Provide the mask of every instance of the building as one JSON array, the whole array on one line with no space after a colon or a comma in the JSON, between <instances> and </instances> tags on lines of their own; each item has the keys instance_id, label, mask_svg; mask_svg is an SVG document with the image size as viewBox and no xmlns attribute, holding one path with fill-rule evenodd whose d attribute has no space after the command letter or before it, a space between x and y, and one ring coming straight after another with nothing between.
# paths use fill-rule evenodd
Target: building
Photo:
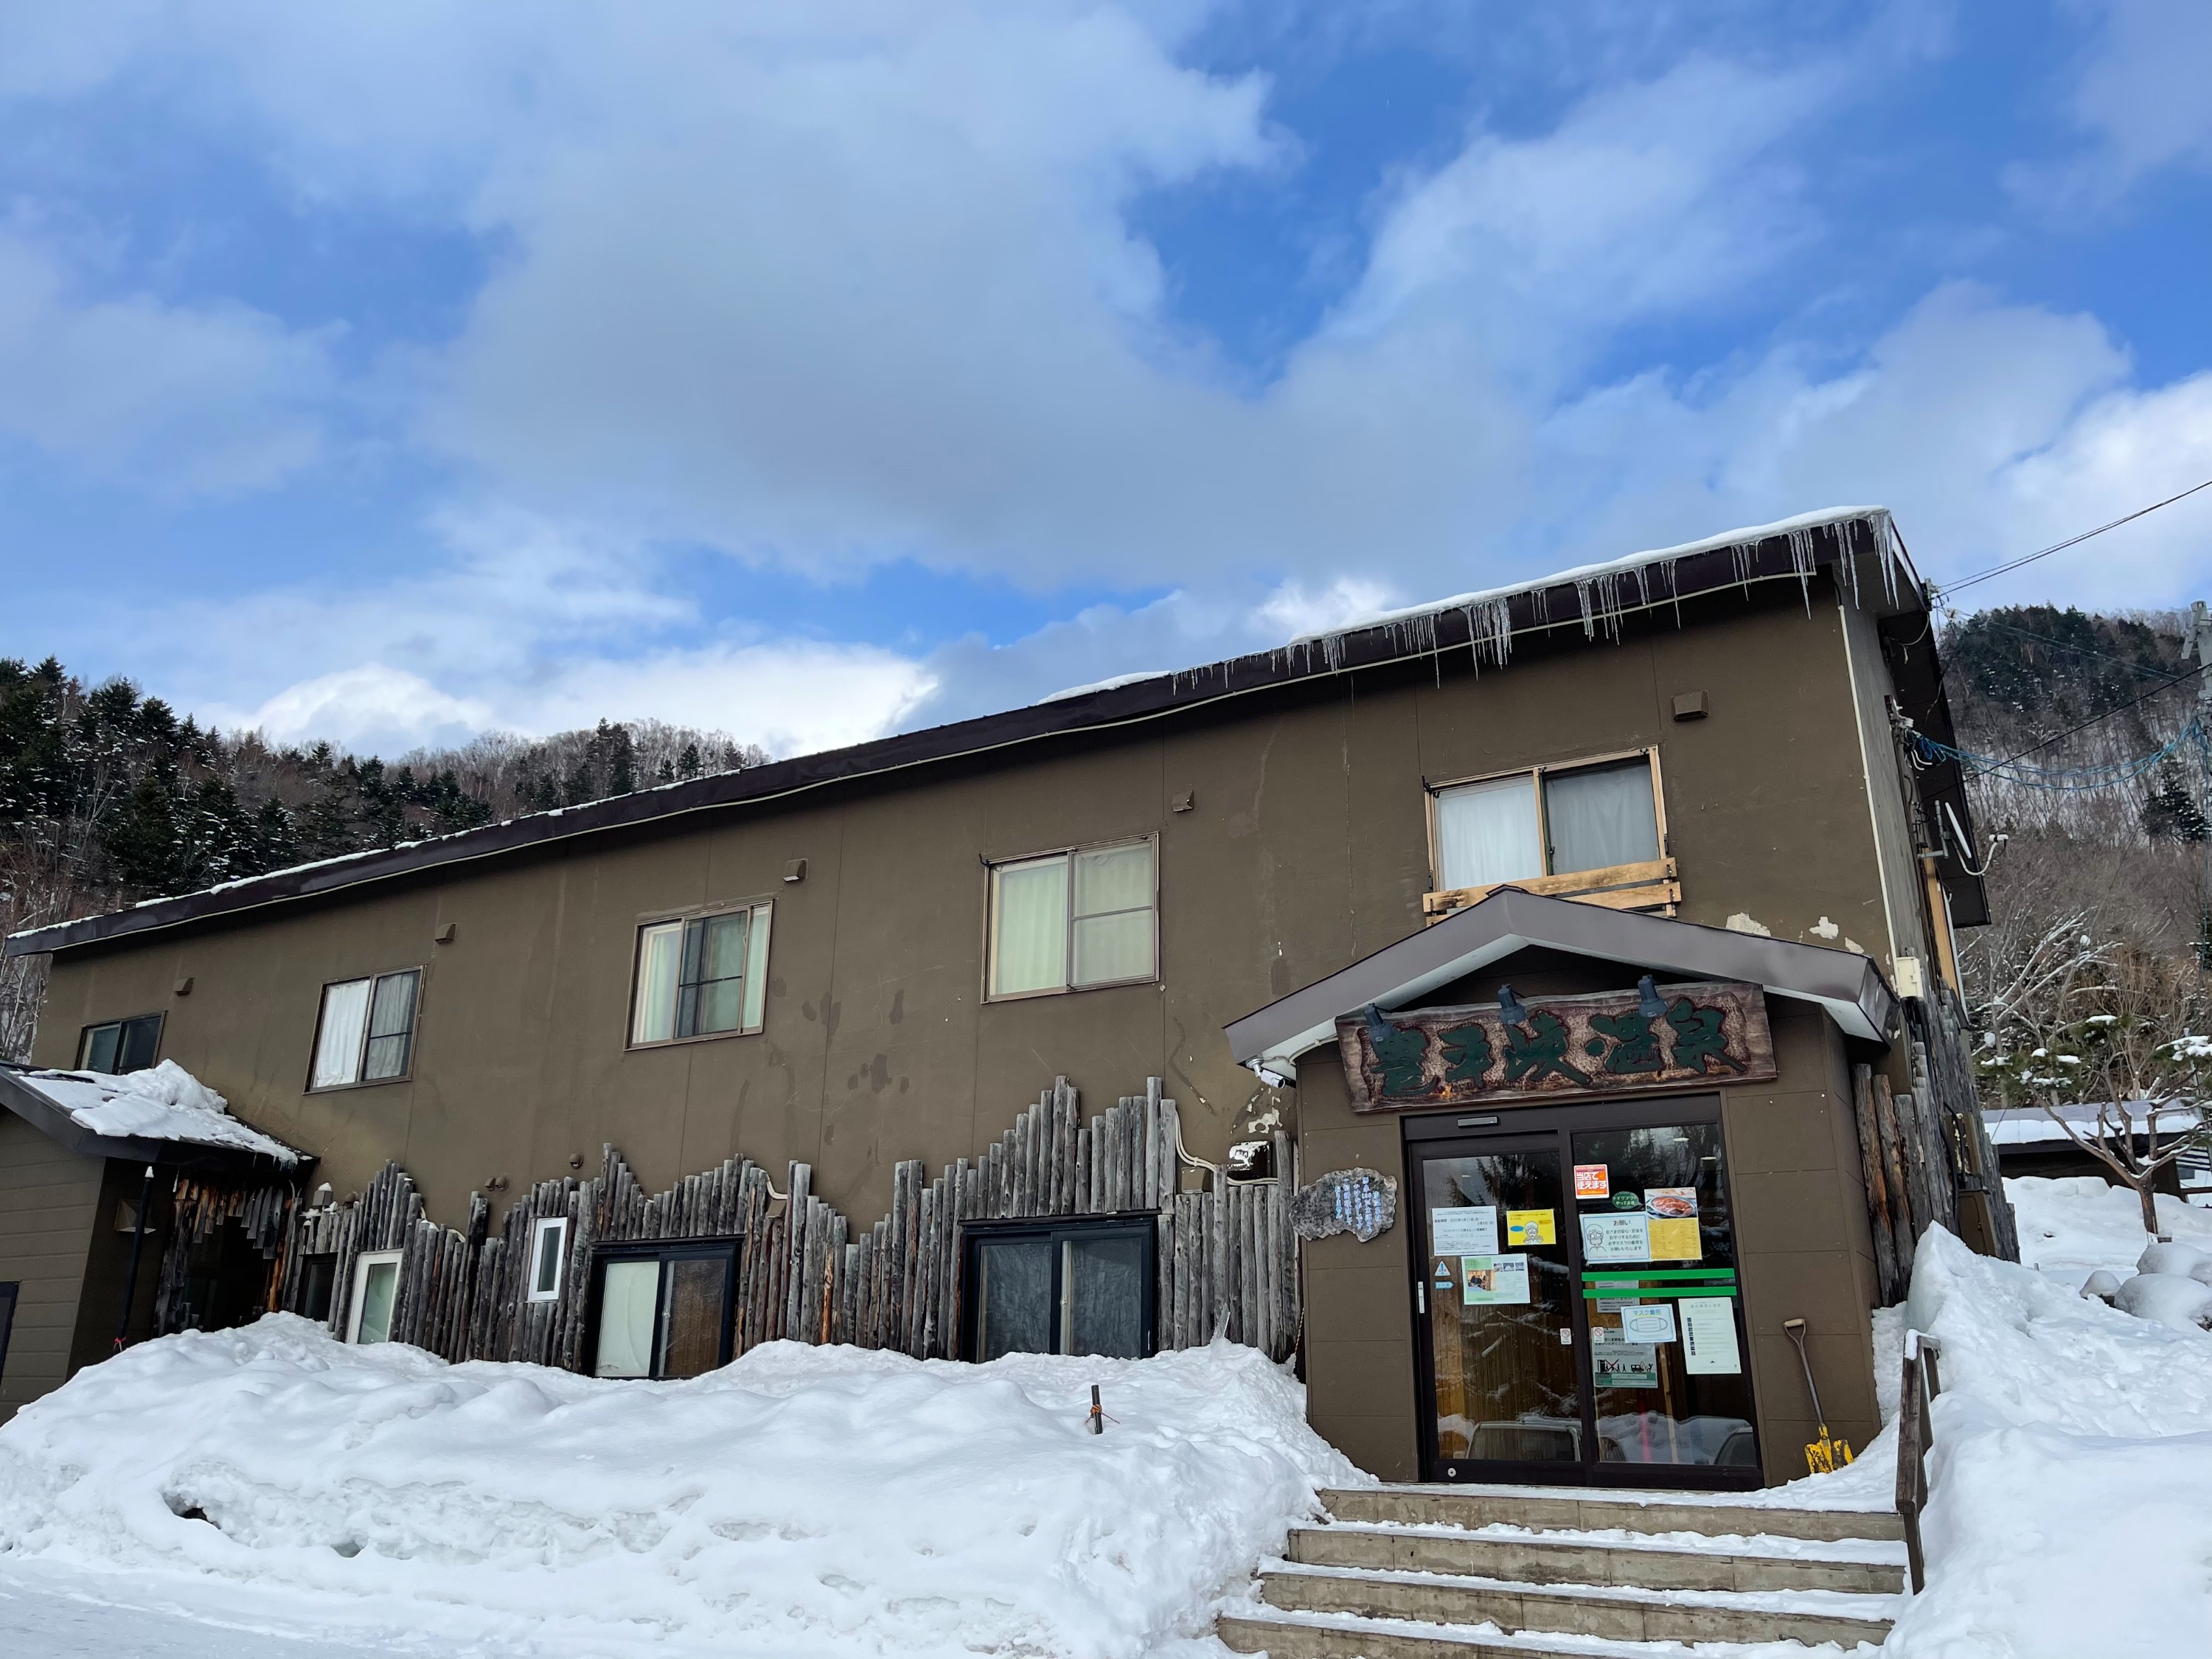
<instances>
[{"instance_id":1,"label":"building","mask_svg":"<svg viewBox=\"0 0 2212 1659\"><path fill-rule=\"evenodd\" d=\"M691 1374L776 1335L981 1357L1014 1348L1133 1353L1229 1334L1304 1365L1316 1425L1379 1475L1741 1485L1799 1474L1813 1413L1781 1322L1804 1318L1831 1425L1861 1443L1876 1430L1867 1310L1900 1294L1915 1237L1934 1220L1996 1252L2011 1247L1959 1040L1952 929L1985 920L1957 771L1907 747L1949 736L1923 591L1884 510L1842 509L1425 608L1255 656L1066 693L1028 708L276 874L15 936L8 951L52 953L37 1062L94 1066L131 1041L205 1080L242 1120L316 1161L234 1200L283 1209L281 1247L237 1264L258 1303L328 1319L337 1334L628 1376Z\"/></svg>"}]
</instances>

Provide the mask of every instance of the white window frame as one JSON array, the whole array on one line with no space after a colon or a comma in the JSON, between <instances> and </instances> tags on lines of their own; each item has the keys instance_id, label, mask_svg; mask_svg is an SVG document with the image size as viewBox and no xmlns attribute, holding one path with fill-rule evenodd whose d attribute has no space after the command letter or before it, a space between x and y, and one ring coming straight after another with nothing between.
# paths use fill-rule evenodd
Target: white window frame
<instances>
[{"instance_id":1,"label":"white window frame","mask_svg":"<svg viewBox=\"0 0 2212 1659\"><path fill-rule=\"evenodd\" d=\"M309 1056L307 1093L325 1093L410 1082L419 1043L427 973L420 964L325 982L319 994L318 1012ZM373 1030L377 992L385 981L411 975L416 978L407 1033L407 1063L394 1076L369 1079L362 1075ZM353 1058L353 1074L351 1081L318 1084L316 1072L332 990L363 982L369 986L368 1010L363 1019L362 1036Z\"/></svg>"},{"instance_id":2,"label":"white window frame","mask_svg":"<svg viewBox=\"0 0 2212 1659\"><path fill-rule=\"evenodd\" d=\"M773 899L757 897L674 910L653 912L641 916L634 931L630 990L625 1010L624 1044L630 1050L645 1050L760 1035L764 1030L769 957L774 944ZM644 994L647 941L653 929L750 911L746 962L741 995L746 1018L739 1027L730 1030L656 1038L638 1037L639 999ZM764 943L755 945L756 931ZM679 997L681 949L679 934Z\"/></svg>"},{"instance_id":3,"label":"white window frame","mask_svg":"<svg viewBox=\"0 0 2212 1659\"><path fill-rule=\"evenodd\" d=\"M404 1249L360 1252L355 1259L352 1291L348 1307L346 1340L349 1344L357 1344L363 1305L363 1295L371 1266L388 1262L395 1265L396 1271L404 1273ZM396 1313L397 1285L395 1285L394 1309ZM392 1340L388 1331L385 1340Z\"/></svg>"},{"instance_id":4,"label":"white window frame","mask_svg":"<svg viewBox=\"0 0 2212 1659\"><path fill-rule=\"evenodd\" d=\"M565 1282L568 1217L563 1215L537 1218L532 1223L527 1264L528 1277L526 1300L532 1303L557 1302ZM542 1289L538 1282L546 1237L550 1233L558 1240L552 1288Z\"/></svg>"},{"instance_id":5,"label":"white window frame","mask_svg":"<svg viewBox=\"0 0 2212 1659\"><path fill-rule=\"evenodd\" d=\"M1160 852L1158 835L1151 834L1049 849L987 861L982 995L987 1002L1009 1002L1158 981L1161 966L1160 915ZM1146 974L1120 979L1076 983L1074 861L1077 856L1141 844L1149 847L1152 875L1148 904L1152 923L1152 968ZM1066 862L1068 873L1064 887L1066 909L1062 986L1001 993L993 989L998 946L998 912L1000 875L1007 870L1039 864L1054 858Z\"/></svg>"},{"instance_id":6,"label":"white window frame","mask_svg":"<svg viewBox=\"0 0 2212 1659\"><path fill-rule=\"evenodd\" d=\"M1456 778L1425 786L1425 809L1428 831L1432 880L1435 890L1474 890L1471 889L1445 889L1441 865L1443 847L1438 815L1440 799L1451 791L1474 785L1522 778L1530 779L1536 817L1537 842L1545 868L1528 880L1549 883L1590 872L1553 869L1552 843L1544 786L1547 777L1640 759L1648 763L1658 859L1653 862L1663 864L1672 857L1666 816L1659 750L1655 745ZM1510 882L1483 885L1515 884Z\"/></svg>"}]
</instances>

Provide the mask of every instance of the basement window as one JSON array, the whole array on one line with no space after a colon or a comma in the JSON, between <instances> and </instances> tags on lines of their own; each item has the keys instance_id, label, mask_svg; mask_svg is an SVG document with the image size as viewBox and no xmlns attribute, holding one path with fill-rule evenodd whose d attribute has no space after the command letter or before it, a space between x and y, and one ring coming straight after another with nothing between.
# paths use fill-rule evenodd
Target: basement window
<instances>
[{"instance_id":1,"label":"basement window","mask_svg":"<svg viewBox=\"0 0 2212 1659\"><path fill-rule=\"evenodd\" d=\"M347 1341L361 1345L390 1340L404 1253L398 1249L362 1253L356 1260L353 1291L348 1321Z\"/></svg>"},{"instance_id":2,"label":"basement window","mask_svg":"<svg viewBox=\"0 0 2212 1659\"><path fill-rule=\"evenodd\" d=\"M310 1083L311 1091L404 1079L410 1069L421 970L409 969L380 975L335 982L324 987Z\"/></svg>"},{"instance_id":3,"label":"basement window","mask_svg":"<svg viewBox=\"0 0 2212 1659\"><path fill-rule=\"evenodd\" d=\"M164 1016L156 1013L87 1026L81 1034L77 1068L114 1076L150 1068L156 1061Z\"/></svg>"},{"instance_id":4,"label":"basement window","mask_svg":"<svg viewBox=\"0 0 2212 1659\"><path fill-rule=\"evenodd\" d=\"M533 1221L531 1237L530 1278L526 1298L530 1302L547 1302L558 1300L562 1282L568 1224L567 1216L538 1218Z\"/></svg>"},{"instance_id":5,"label":"basement window","mask_svg":"<svg viewBox=\"0 0 2212 1659\"><path fill-rule=\"evenodd\" d=\"M672 1379L696 1376L729 1362L732 1348L738 1244L736 1239L653 1246L617 1246L603 1249L594 1261L593 1327L589 1345L593 1356L593 1375L602 1377Z\"/></svg>"},{"instance_id":6,"label":"basement window","mask_svg":"<svg viewBox=\"0 0 2212 1659\"><path fill-rule=\"evenodd\" d=\"M965 1230L965 1349L970 1359L981 1363L1013 1352L1140 1358L1152 1352L1156 1229L1150 1218L1140 1221L1103 1221L968 1226Z\"/></svg>"},{"instance_id":7,"label":"basement window","mask_svg":"<svg viewBox=\"0 0 2212 1659\"><path fill-rule=\"evenodd\" d=\"M1157 956L1157 862L1155 841L1148 838L1066 850L992 865L989 871L989 936L987 993L994 1000L1152 981L1155 977Z\"/></svg>"},{"instance_id":8,"label":"basement window","mask_svg":"<svg viewBox=\"0 0 2212 1659\"><path fill-rule=\"evenodd\" d=\"M1656 749L1568 765L1540 767L1448 785L1431 790L1431 844L1438 891L1428 895L1425 907L1433 914L1460 908L1505 884L1563 896L1594 897L1619 908L1640 908L1678 901L1673 862L1664 855L1664 825Z\"/></svg>"},{"instance_id":9,"label":"basement window","mask_svg":"<svg viewBox=\"0 0 2212 1659\"><path fill-rule=\"evenodd\" d=\"M772 905L764 902L652 921L639 928L634 981L630 1047L641 1047L708 1037L756 1033L763 1028Z\"/></svg>"}]
</instances>

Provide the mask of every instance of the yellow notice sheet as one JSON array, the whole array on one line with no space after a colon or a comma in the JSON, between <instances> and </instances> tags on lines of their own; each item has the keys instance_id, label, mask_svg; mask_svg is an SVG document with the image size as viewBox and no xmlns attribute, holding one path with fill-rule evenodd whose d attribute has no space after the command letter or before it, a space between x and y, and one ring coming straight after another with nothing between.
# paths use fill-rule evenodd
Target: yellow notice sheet
<instances>
[{"instance_id":1,"label":"yellow notice sheet","mask_svg":"<svg viewBox=\"0 0 2212 1659\"><path fill-rule=\"evenodd\" d=\"M1650 1261L1700 1261L1702 1255L1698 1221L1695 1218L1664 1218L1654 1217L1650 1221Z\"/></svg>"},{"instance_id":2,"label":"yellow notice sheet","mask_svg":"<svg viewBox=\"0 0 2212 1659\"><path fill-rule=\"evenodd\" d=\"M1557 1243L1555 1211L1547 1208L1530 1210L1507 1210L1506 1216L1509 1246L1516 1249L1541 1245L1552 1245Z\"/></svg>"}]
</instances>

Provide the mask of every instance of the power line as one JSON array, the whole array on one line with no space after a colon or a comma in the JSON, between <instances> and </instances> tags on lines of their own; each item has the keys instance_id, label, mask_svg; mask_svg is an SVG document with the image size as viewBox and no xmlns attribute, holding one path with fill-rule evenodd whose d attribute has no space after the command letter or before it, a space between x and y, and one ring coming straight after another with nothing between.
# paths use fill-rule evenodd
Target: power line
<instances>
[{"instance_id":1,"label":"power line","mask_svg":"<svg viewBox=\"0 0 2212 1659\"><path fill-rule=\"evenodd\" d=\"M1988 612L1976 613L1974 620L1980 625L1996 629L2075 654L2111 663L2141 676L2156 676L2163 674L2165 671L2154 665L2133 662L2081 646L2042 635L1996 621Z\"/></svg>"},{"instance_id":2,"label":"power line","mask_svg":"<svg viewBox=\"0 0 2212 1659\"><path fill-rule=\"evenodd\" d=\"M2201 663L2197 666L2154 685L2130 702L2105 711L2050 737L2001 761L1982 769L1985 771L2011 765L2092 726L2136 708L2164 690L2203 675L2212 664Z\"/></svg>"},{"instance_id":3,"label":"power line","mask_svg":"<svg viewBox=\"0 0 2212 1659\"><path fill-rule=\"evenodd\" d=\"M1939 585L1942 592L1947 596L2069 548L2211 487L2211 477L2172 495L2041 550L1948 585Z\"/></svg>"}]
</instances>

